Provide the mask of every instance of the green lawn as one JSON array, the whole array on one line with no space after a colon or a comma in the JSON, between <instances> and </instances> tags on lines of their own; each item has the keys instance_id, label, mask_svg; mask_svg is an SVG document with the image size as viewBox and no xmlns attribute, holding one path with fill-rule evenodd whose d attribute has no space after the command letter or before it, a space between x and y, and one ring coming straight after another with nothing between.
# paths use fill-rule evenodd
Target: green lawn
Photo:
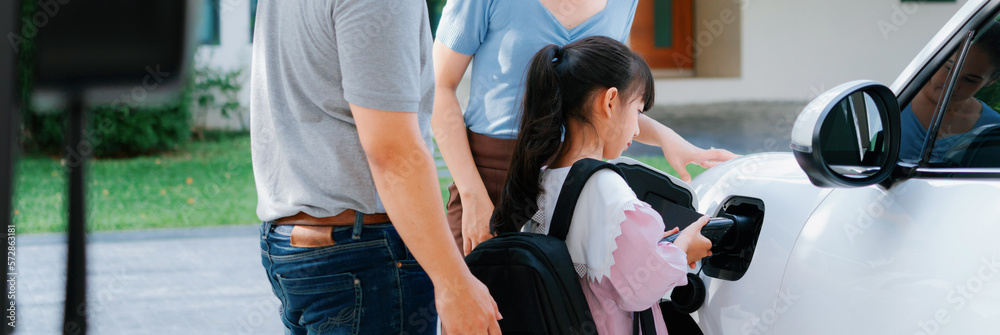
<instances>
[{"instance_id":1,"label":"green lawn","mask_svg":"<svg viewBox=\"0 0 1000 335\"><path fill-rule=\"evenodd\" d=\"M250 141L248 134L217 134L208 140L192 142L175 152L153 156L125 159L99 159L89 164L88 179L88 230L93 231L128 230L173 227L190 227L254 223L258 221L255 214L256 198L249 151ZM14 222L20 233L65 232L66 176L60 159L42 156L31 156L19 160L14 202ZM669 173L675 174L663 157L638 157L641 161ZM441 195L445 202L448 194L447 185L452 182L451 178L440 178ZM704 169L692 165L688 170L695 176Z\"/></svg>"},{"instance_id":2,"label":"green lawn","mask_svg":"<svg viewBox=\"0 0 1000 335\"><path fill-rule=\"evenodd\" d=\"M176 152L154 156L125 159L100 159L90 164L87 178L88 196L88 229L92 231L123 230L170 227L185 227L251 223L257 221L255 213L256 197L249 153L249 135L222 135L212 140L193 142ZM44 157L28 157L20 160L14 200L14 222L22 233L65 231L66 176L59 159Z\"/></svg>"},{"instance_id":3,"label":"green lawn","mask_svg":"<svg viewBox=\"0 0 1000 335\"><path fill-rule=\"evenodd\" d=\"M676 171L672 168L663 156L645 156L641 157L631 157L633 158L676 177L677 175ZM693 178L706 170L700 166L691 164L686 167L688 172Z\"/></svg>"}]
</instances>

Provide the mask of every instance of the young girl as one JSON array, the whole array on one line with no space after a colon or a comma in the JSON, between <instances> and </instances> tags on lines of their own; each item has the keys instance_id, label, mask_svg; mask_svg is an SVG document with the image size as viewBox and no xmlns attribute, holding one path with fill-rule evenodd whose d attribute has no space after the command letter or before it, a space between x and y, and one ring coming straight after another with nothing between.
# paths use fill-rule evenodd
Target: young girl
<instances>
[{"instance_id":1,"label":"young girl","mask_svg":"<svg viewBox=\"0 0 1000 335\"><path fill-rule=\"evenodd\" d=\"M447 203L447 217L458 247L467 254L479 243L490 238L488 223L504 182L518 132L518 112L524 92L524 74L531 56L542 47L551 44L565 45L589 36L607 36L623 43L627 40L639 0L448 0L441 18L433 51L436 85L432 124L436 140L454 182L449 188L450 197ZM709 167L736 156L726 150L697 148L669 128L646 116L640 116L638 122L643 131L636 141L661 147L665 158L684 180L690 178L684 168L689 162ZM463 113L456 91L471 62L471 70L468 106Z\"/></svg>"},{"instance_id":2,"label":"young girl","mask_svg":"<svg viewBox=\"0 0 1000 335\"><path fill-rule=\"evenodd\" d=\"M619 41L605 37L589 37L564 46L549 45L536 53L529 66L519 133L508 175L493 221L495 232L520 230L546 234L561 188L573 163L584 158L613 159L619 156L639 133L638 117L653 104L653 86L651 73L646 63ZM686 284L686 267L710 254L711 242L699 234L707 220L706 216L686 228L673 244L658 241L676 230L665 232L661 216L647 204L639 200L623 178L611 170L600 170L587 181L581 193L566 241L599 334L631 334L633 326L631 313L654 307L654 315L660 315L657 303L672 287ZM662 318L656 318L657 334L667 334Z\"/></svg>"}]
</instances>

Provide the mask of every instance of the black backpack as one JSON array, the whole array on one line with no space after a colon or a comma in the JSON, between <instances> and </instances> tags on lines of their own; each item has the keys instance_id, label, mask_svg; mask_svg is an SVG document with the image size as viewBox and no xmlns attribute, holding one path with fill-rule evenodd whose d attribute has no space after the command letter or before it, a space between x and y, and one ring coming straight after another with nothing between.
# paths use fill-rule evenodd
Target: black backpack
<instances>
[{"instance_id":1,"label":"black backpack","mask_svg":"<svg viewBox=\"0 0 1000 335\"><path fill-rule=\"evenodd\" d=\"M597 334L596 328L576 272L564 241L569 230L578 197L589 177L599 170L607 168L625 177L622 171L615 165L592 159L583 159L573 165L561 189L553 214L549 235L526 233L506 233L481 243L465 259L472 273L488 287L504 318L499 323L503 334ZM636 333L641 326L644 334L655 334L651 309L634 317Z\"/></svg>"}]
</instances>

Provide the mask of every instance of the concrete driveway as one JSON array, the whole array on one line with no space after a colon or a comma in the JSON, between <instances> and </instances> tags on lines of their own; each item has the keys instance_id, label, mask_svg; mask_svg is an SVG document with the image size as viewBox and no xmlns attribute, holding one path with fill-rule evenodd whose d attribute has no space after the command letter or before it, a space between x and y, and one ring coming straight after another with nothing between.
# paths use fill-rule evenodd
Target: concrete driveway
<instances>
[{"instance_id":1,"label":"concrete driveway","mask_svg":"<svg viewBox=\"0 0 1000 335\"><path fill-rule=\"evenodd\" d=\"M260 260L258 224L226 227L90 234L88 254L88 293L90 334L282 334L283 330L278 313L279 302L272 293ZM60 334L63 314L66 251L65 238L60 235L24 235L17 239L17 316L16 334Z\"/></svg>"}]
</instances>

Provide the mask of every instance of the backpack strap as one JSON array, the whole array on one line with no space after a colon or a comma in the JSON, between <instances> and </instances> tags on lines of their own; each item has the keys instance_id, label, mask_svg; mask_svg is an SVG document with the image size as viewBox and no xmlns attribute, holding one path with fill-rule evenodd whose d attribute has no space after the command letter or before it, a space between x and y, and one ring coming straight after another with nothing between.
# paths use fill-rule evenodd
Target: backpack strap
<instances>
[{"instance_id":1,"label":"backpack strap","mask_svg":"<svg viewBox=\"0 0 1000 335\"><path fill-rule=\"evenodd\" d=\"M553 214L549 235L564 241L567 235L579 196L587 181L593 174L602 169L609 169L615 172L625 179L624 174L620 168L613 164L589 158L585 158L578 161L573 164L561 189ZM634 322L633 327L634 334L638 334L641 330L643 335L656 335L655 324L652 308L641 312L634 312L633 317Z\"/></svg>"},{"instance_id":2,"label":"backpack strap","mask_svg":"<svg viewBox=\"0 0 1000 335\"><path fill-rule=\"evenodd\" d=\"M553 217L548 235L552 236L564 241L567 235L575 209L576 204L582 190L587 181L593 174L602 169L606 168L616 172L624 179L625 177L623 173L616 165L598 160L587 158L578 161L573 164L562 187L553 212Z\"/></svg>"},{"instance_id":3,"label":"backpack strap","mask_svg":"<svg viewBox=\"0 0 1000 335\"><path fill-rule=\"evenodd\" d=\"M656 335L656 330L654 316L651 308L640 312L633 312L633 335L640 335L640 330L642 335Z\"/></svg>"}]
</instances>

